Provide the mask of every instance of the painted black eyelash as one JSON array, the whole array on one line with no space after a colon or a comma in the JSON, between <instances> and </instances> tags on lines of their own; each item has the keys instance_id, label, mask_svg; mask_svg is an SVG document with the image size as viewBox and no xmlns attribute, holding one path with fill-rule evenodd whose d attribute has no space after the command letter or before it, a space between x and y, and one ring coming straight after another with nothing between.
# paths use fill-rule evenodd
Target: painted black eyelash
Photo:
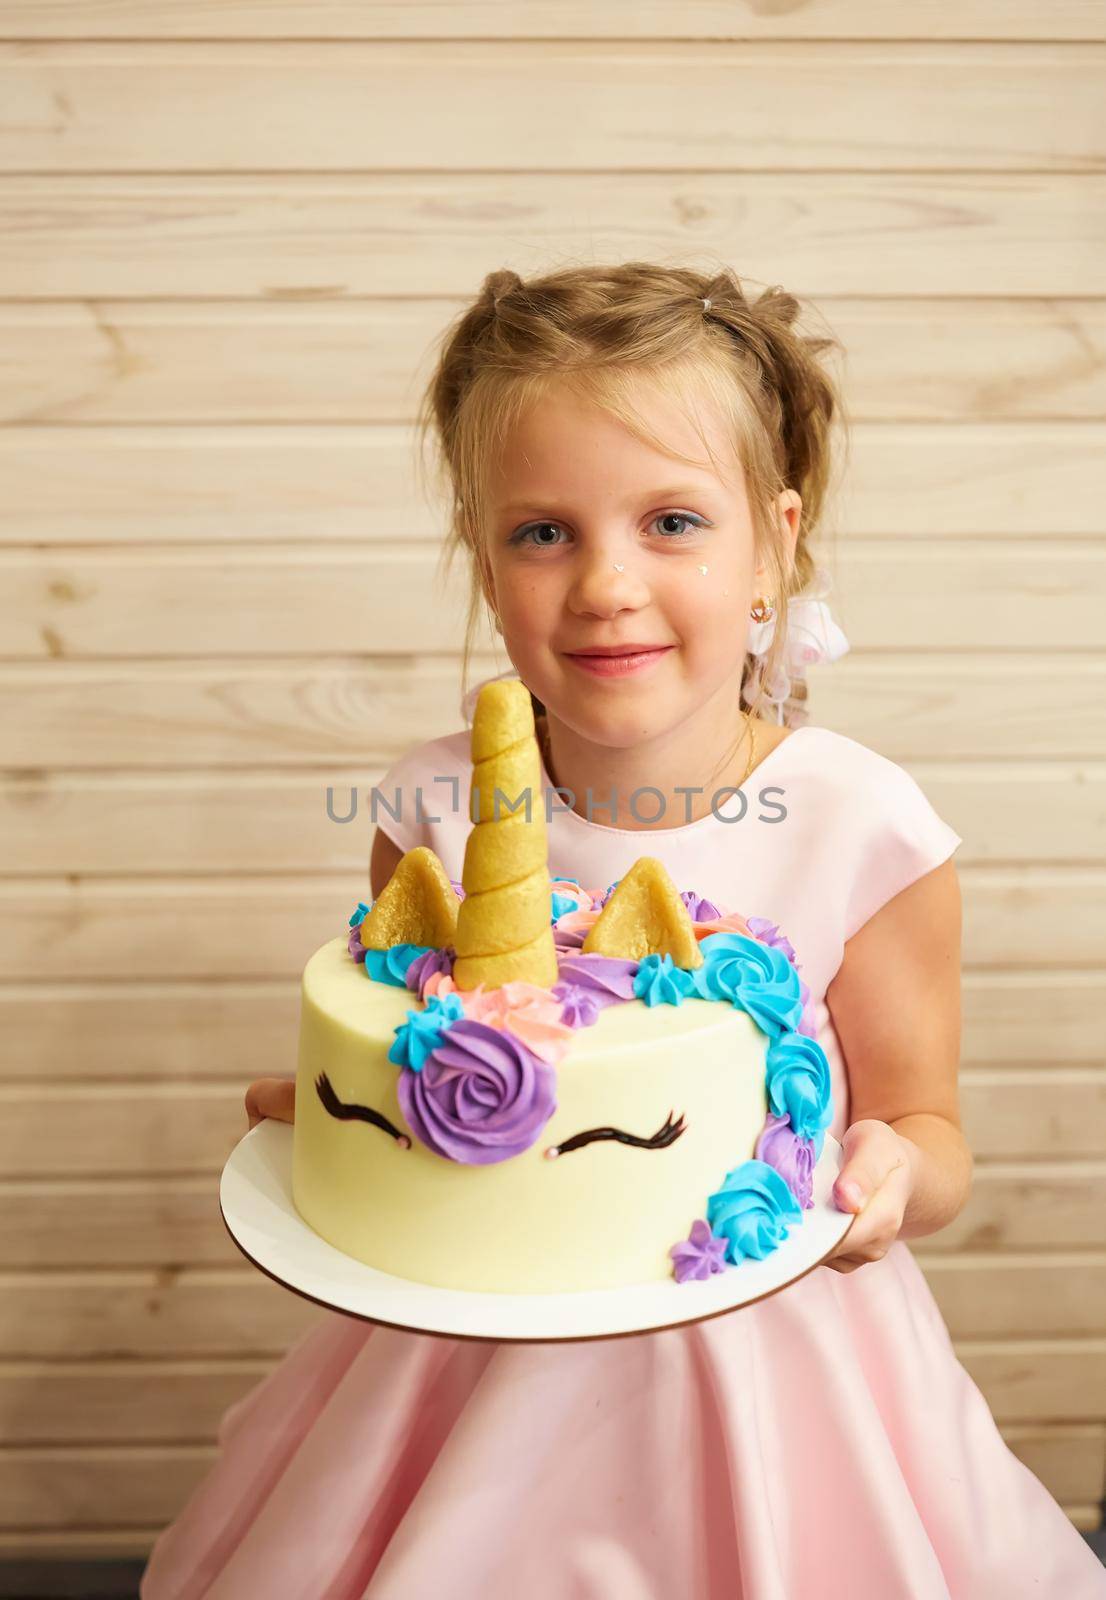
<instances>
[{"instance_id":1,"label":"painted black eyelash","mask_svg":"<svg viewBox=\"0 0 1106 1600\"><path fill-rule=\"evenodd\" d=\"M582 1147L596 1140L608 1139L643 1148L660 1149L671 1144L687 1130L683 1114L674 1123L671 1109L665 1123L650 1137L642 1138L613 1127L603 1127L584 1131L571 1137L558 1146L551 1147L550 1153L562 1154Z\"/></svg>"},{"instance_id":2,"label":"painted black eyelash","mask_svg":"<svg viewBox=\"0 0 1106 1600\"><path fill-rule=\"evenodd\" d=\"M404 1148L410 1148L410 1138L394 1125L381 1113L372 1108L353 1103L344 1103L338 1097L326 1074L322 1073L314 1082L321 1102L329 1114L341 1120L360 1120L373 1124L389 1134Z\"/></svg>"}]
</instances>

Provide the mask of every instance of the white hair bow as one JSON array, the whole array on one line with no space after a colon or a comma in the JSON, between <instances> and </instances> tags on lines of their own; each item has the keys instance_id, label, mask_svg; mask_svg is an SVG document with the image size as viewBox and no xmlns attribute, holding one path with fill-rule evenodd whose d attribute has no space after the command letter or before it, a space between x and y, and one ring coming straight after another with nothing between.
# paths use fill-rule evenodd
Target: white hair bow
<instances>
[{"instance_id":1,"label":"white hair bow","mask_svg":"<svg viewBox=\"0 0 1106 1600\"><path fill-rule=\"evenodd\" d=\"M775 707L777 723L784 722L784 706L793 691L794 684L804 679L809 665L821 661L835 662L850 650L849 640L834 619L824 598L832 587L825 569L816 568L814 586L788 602L787 641L781 662L769 679L764 679L764 659L773 641L777 618L775 614L766 622L749 624L747 650L759 660L742 694L750 706L763 686L763 699ZM800 723L807 721L807 711L801 705L792 708L791 722Z\"/></svg>"}]
</instances>

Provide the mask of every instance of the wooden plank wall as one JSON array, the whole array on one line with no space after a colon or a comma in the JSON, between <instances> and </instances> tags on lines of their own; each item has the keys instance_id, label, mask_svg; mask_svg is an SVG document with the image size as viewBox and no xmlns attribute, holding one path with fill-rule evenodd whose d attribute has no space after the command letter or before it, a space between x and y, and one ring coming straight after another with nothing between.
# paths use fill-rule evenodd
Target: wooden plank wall
<instances>
[{"instance_id":1,"label":"wooden plank wall","mask_svg":"<svg viewBox=\"0 0 1106 1600\"><path fill-rule=\"evenodd\" d=\"M958 1345L1011 1443L1083 1528L1097 1525L1106 1457L1106 1075L1101 1040L1106 914L1106 370L1106 10L1100 0L932 0L907 7L849 0L782 7L702 0L453 5L229 0L0 0L0 697L4 734L0 876L0 1417L0 1553L143 1553L212 1459L216 1420L317 1314L240 1262L218 1219L215 1176L244 1126L241 1090L254 1074L293 1070L297 972L365 885L370 826L326 821L325 786L370 785L408 743L457 726L459 608L433 581L440 521L414 479L411 418L438 331L491 267L641 256L737 271L812 298L845 343L855 446L832 572L853 655L815 680L814 716L906 764L965 839L965 1116L980 1161L972 1203L953 1227L916 1247Z\"/></svg>"}]
</instances>

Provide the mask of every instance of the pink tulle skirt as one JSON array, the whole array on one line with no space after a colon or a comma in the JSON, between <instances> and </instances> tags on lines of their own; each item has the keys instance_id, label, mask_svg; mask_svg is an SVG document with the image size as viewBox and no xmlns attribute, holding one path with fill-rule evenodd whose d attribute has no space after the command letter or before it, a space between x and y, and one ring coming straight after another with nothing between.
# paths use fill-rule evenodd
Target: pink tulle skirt
<instances>
[{"instance_id":1,"label":"pink tulle skirt","mask_svg":"<svg viewBox=\"0 0 1106 1600\"><path fill-rule=\"evenodd\" d=\"M904 1243L897 1242L884 1259L845 1276L822 1267L768 1300L682 1329L606 1341L512 1345L403 1333L327 1312L266 1379L226 1412L219 1429L220 1459L154 1548L140 1588L141 1600L536 1600L970 1600L1104 1600L1106 1571L1042 1484L1007 1448L979 1391L957 1359L929 1288Z\"/></svg>"}]
</instances>

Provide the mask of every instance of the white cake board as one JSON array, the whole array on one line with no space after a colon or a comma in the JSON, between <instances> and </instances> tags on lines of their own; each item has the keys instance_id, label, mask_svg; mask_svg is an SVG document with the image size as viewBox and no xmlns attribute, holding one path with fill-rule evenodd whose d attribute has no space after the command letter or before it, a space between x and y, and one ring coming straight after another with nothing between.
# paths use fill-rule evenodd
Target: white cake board
<instances>
[{"instance_id":1,"label":"white cake board","mask_svg":"<svg viewBox=\"0 0 1106 1600\"><path fill-rule=\"evenodd\" d=\"M664 1329L718 1315L778 1292L820 1264L835 1249L850 1227L854 1215L836 1209L830 1194L840 1163L841 1146L828 1134L814 1174L813 1204L779 1247L763 1260L746 1259L705 1280L677 1283L675 1279L611 1289L545 1294L503 1294L432 1287L369 1267L326 1242L301 1219L292 1199L293 1125L266 1118L242 1138L225 1165L220 1184L220 1206L227 1229L242 1252L265 1273L292 1290L328 1308L401 1329L453 1337L542 1342L618 1336Z\"/></svg>"}]
</instances>

